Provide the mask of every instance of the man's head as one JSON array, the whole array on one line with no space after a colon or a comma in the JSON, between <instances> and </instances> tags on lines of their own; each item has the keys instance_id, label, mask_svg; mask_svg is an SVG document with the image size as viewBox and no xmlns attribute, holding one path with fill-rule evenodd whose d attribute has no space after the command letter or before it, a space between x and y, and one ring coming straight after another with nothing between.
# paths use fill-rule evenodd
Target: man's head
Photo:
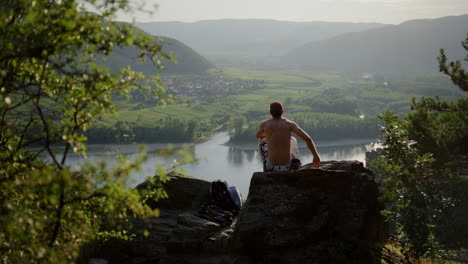
<instances>
[{"instance_id":1,"label":"man's head","mask_svg":"<svg viewBox=\"0 0 468 264\"><path fill-rule=\"evenodd\" d=\"M270 114L275 118L280 118L284 112L282 104L279 102L273 102L270 106Z\"/></svg>"}]
</instances>

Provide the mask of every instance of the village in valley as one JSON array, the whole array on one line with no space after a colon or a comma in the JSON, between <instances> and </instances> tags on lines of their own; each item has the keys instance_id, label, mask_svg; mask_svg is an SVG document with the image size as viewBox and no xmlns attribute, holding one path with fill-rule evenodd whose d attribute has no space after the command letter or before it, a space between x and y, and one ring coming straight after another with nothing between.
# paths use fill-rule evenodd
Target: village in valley
<instances>
[{"instance_id":1,"label":"village in valley","mask_svg":"<svg viewBox=\"0 0 468 264\"><path fill-rule=\"evenodd\" d=\"M265 84L265 80L249 80L237 78L229 78L222 75L216 76L205 76L196 75L192 76L187 76L169 77L163 78L163 84L165 89L172 94L179 96L194 96L202 101L204 97L211 95L224 95L239 94L250 91L264 88Z\"/></svg>"}]
</instances>

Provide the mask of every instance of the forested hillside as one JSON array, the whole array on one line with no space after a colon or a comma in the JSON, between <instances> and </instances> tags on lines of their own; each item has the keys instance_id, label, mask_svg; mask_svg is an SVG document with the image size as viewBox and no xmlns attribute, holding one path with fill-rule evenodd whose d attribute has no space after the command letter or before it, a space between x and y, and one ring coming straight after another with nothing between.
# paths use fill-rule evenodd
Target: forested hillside
<instances>
[{"instance_id":1,"label":"forested hillside","mask_svg":"<svg viewBox=\"0 0 468 264\"><path fill-rule=\"evenodd\" d=\"M209 61L191 48L178 40L172 38L152 36L156 40L164 41L163 51L167 53L171 53L176 57L174 62L163 58L161 62L164 66L164 73L171 74L205 74L210 68L214 68L214 65ZM132 69L150 76L158 73L157 69L152 61L148 60L144 61L136 60L137 54L138 56L137 50L129 46L124 47L119 47L114 49L114 53L103 61L102 59L103 64L115 71L119 69L130 65Z\"/></svg>"},{"instance_id":2,"label":"forested hillside","mask_svg":"<svg viewBox=\"0 0 468 264\"><path fill-rule=\"evenodd\" d=\"M438 68L436 59L439 49L443 48L451 58L464 58L464 51L460 44L468 30L468 15L461 15L436 19L412 20L394 26L392 25L365 31L345 34L324 40L310 43L294 50L286 54L281 61L289 66L322 71L369 72L374 73L378 72L409 73L438 73Z\"/></svg>"},{"instance_id":3,"label":"forested hillside","mask_svg":"<svg viewBox=\"0 0 468 264\"><path fill-rule=\"evenodd\" d=\"M164 36L175 38L185 43L215 62L222 65L258 64L266 65L268 59L310 42L324 39L348 32L355 32L384 26L384 24L374 23L321 22L295 22L260 19L225 19L221 20L208 20L191 23L177 22L160 22L136 23L136 26L153 35Z\"/></svg>"}]
</instances>

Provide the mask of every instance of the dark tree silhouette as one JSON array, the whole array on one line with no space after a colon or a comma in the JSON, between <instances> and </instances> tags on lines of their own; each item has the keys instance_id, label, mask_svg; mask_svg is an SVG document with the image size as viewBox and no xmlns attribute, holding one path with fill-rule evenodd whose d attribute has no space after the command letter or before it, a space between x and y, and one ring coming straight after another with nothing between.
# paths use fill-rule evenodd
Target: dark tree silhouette
<instances>
[{"instance_id":1,"label":"dark tree silhouette","mask_svg":"<svg viewBox=\"0 0 468 264\"><path fill-rule=\"evenodd\" d=\"M440 72L446 73L450 77L454 84L461 88L464 91L468 91L468 73L463 68L461 62L457 60L447 63L447 58L445 54L444 49L440 49L440 56L438 57L439 65ZM468 50L468 32L467 37L462 43L462 45L467 52ZM468 55L463 59L468 62Z\"/></svg>"}]
</instances>

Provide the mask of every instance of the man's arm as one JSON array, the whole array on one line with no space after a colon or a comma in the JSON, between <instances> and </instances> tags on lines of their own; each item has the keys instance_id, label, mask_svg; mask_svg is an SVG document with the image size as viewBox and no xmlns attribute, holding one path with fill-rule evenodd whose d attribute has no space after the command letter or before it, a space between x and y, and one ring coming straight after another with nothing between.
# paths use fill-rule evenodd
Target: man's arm
<instances>
[{"instance_id":1,"label":"man's arm","mask_svg":"<svg viewBox=\"0 0 468 264\"><path fill-rule=\"evenodd\" d=\"M263 138L265 137L264 126L265 123L262 123L259 128L256 134L256 138Z\"/></svg>"},{"instance_id":2,"label":"man's arm","mask_svg":"<svg viewBox=\"0 0 468 264\"><path fill-rule=\"evenodd\" d=\"M291 131L297 135L299 137L306 142L308 148L313 155L313 166L317 168L321 167L320 166L320 158L316 149L316 148L315 144L310 136L302 129L295 123L290 121L290 123Z\"/></svg>"}]
</instances>

